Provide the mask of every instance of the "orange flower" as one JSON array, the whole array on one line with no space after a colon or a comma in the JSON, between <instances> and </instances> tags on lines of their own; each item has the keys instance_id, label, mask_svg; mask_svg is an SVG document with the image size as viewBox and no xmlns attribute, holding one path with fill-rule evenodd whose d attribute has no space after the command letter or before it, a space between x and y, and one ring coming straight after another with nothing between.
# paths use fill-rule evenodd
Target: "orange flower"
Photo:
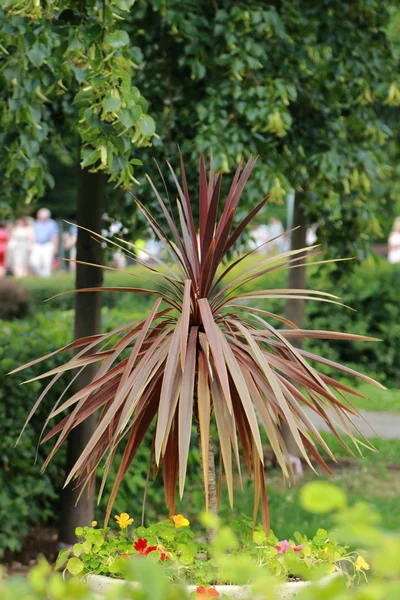
<instances>
[{"instance_id":1,"label":"orange flower","mask_svg":"<svg viewBox=\"0 0 400 600\"><path fill-rule=\"evenodd\" d=\"M220 596L219 592L214 588L210 587L211 588L206 588L203 586L198 586L196 590L196 598L199 599L204 600L208 600L212 598L215 598Z\"/></svg>"},{"instance_id":2,"label":"orange flower","mask_svg":"<svg viewBox=\"0 0 400 600\"><path fill-rule=\"evenodd\" d=\"M176 528L186 527L190 525L190 524L189 520L185 518L182 514L178 514L178 515L173 516L173 520Z\"/></svg>"}]
</instances>

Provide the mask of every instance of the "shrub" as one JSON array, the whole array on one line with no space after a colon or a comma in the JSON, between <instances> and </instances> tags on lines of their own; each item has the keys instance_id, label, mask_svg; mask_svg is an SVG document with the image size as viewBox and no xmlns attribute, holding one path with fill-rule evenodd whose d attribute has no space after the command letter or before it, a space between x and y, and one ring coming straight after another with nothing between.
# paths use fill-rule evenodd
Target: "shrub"
<instances>
[{"instance_id":1,"label":"shrub","mask_svg":"<svg viewBox=\"0 0 400 600\"><path fill-rule=\"evenodd\" d=\"M365 343L331 340L308 342L308 348L321 353L321 347L329 348L329 355L325 354L328 358L353 367L357 364L357 369L379 379L380 382L389 387L400 387L400 370L398 366L398 359L400 344L399 297L400 281L400 270L398 265L390 265L386 260L373 256L357 267L351 275L344 278L336 285L328 277L329 273L313 275L318 281L311 284L340 296L343 303L354 309L353 311L332 305L327 306L322 303L309 303L307 307L307 326L316 329L327 329L339 331L348 331L381 339L382 343Z\"/></svg>"},{"instance_id":2,"label":"shrub","mask_svg":"<svg viewBox=\"0 0 400 600\"><path fill-rule=\"evenodd\" d=\"M13 279L5 278L0 280L0 320L12 319L17 318L21 318L27 315L31 306L31 298L27 289L20 283Z\"/></svg>"},{"instance_id":3,"label":"shrub","mask_svg":"<svg viewBox=\"0 0 400 600\"><path fill-rule=\"evenodd\" d=\"M66 377L61 378L44 401L24 432L16 448L15 445L29 411L49 380L44 379L22 386L22 382L39 375L38 365L31 366L28 373L18 373L11 377L6 374L17 367L21 361L32 361L38 354L49 353L71 341L73 312L47 312L41 315L34 315L22 321L0 322L0 347L5 349L0 358L0 521L0 557L5 549L19 550L27 533L32 525L45 522L55 524L59 518L59 494L65 479L65 466L64 453L60 451L44 474L40 474L40 468L45 457L47 444L37 447L43 424L46 415L65 387ZM124 484L122 494L117 504L141 497L145 488L149 450L143 446L136 468ZM103 329L110 330L126 321L126 312L103 309ZM148 494L152 510L148 515L154 519L163 506L163 494L159 486L153 486ZM49 359L49 367L54 368L62 363L63 357L58 355ZM142 313L131 311L138 315Z\"/></svg>"},{"instance_id":4,"label":"shrub","mask_svg":"<svg viewBox=\"0 0 400 600\"><path fill-rule=\"evenodd\" d=\"M43 418L34 417L26 429L17 447L15 445L25 420L27 411L31 408L36 398L43 390L48 381L43 380L24 386L19 385L26 379L24 375L18 374L12 378L6 375L22 359L30 361L36 352L50 352L61 344L65 344L71 334L71 315L58 315L52 326L47 318L39 316L16 322L4 322L0 324L0 347L7 350L0 357L0 421L1 425L0 448L0 521L2 525L0 529L0 556L5 549L18 550L31 525L41 522L56 520L58 492L62 484L64 475L64 462L62 453L58 455L50 470L40 476L40 467L44 457L43 448L37 445L44 418L52 401L46 398L39 410ZM66 381L62 378L57 382L52 396L53 400L62 392ZM29 367L29 379L39 374L37 366ZM60 358L56 355L48 361L55 367L60 364ZM36 450L38 464L35 464Z\"/></svg>"},{"instance_id":5,"label":"shrub","mask_svg":"<svg viewBox=\"0 0 400 600\"><path fill-rule=\"evenodd\" d=\"M25 279L24 283L29 291L36 309L41 313L56 310L69 310L73 308L75 295L71 293L65 294L62 293L75 289L74 275L66 273L56 273L52 277L47 279L32 277ZM149 281L144 282L137 276L144 271L141 267L137 267L119 272L105 272L104 281L104 286L131 286L151 288L155 286ZM103 305L109 308L118 306L128 309L132 306L132 294L114 294L106 291L103 295ZM144 294L141 299L141 302L148 300ZM59 296L52 298L58 294L63 294Z\"/></svg>"}]
</instances>

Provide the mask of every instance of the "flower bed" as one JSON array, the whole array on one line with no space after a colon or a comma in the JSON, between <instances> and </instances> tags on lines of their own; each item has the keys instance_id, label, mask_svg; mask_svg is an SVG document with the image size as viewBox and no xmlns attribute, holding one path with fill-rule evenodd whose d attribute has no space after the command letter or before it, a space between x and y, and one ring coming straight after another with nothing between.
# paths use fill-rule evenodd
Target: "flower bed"
<instances>
[{"instance_id":1,"label":"flower bed","mask_svg":"<svg viewBox=\"0 0 400 600\"><path fill-rule=\"evenodd\" d=\"M98 528L97 522L93 522L91 527L78 528L76 532L82 541L74 545L72 556L70 550L61 551L57 561L57 568L65 568L73 575L83 576L96 575L119 579L124 578L128 559L134 558L159 562L170 580L206 589L237 583L235 568L245 560L257 569L262 568L283 581L297 581L310 578L315 574L321 577L342 569L343 564L350 565L350 578L355 577L359 571L367 569L368 565L362 557L349 552L347 547L330 538L324 529L319 529L312 539L295 532L292 540L279 540L272 531L267 536L261 525L253 528L251 522L244 520L232 523L232 528L220 527L217 517L206 515L201 519L204 526L215 528L215 535L209 546L205 543L204 533L196 534L192 529L188 520L182 515L178 515L145 528L140 526L129 532L133 519L126 512L115 517L120 532L113 532L108 528ZM245 586L249 580L241 581Z\"/></svg>"}]
</instances>

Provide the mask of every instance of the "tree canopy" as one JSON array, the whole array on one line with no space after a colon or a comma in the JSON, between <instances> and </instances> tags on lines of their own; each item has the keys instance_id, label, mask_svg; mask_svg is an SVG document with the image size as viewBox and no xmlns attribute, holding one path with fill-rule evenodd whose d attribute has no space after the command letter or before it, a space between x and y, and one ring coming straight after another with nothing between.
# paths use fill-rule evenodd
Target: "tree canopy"
<instances>
[{"instance_id":1,"label":"tree canopy","mask_svg":"<svg viewBox=\"0 0 400 600\"><path fill-rule=\"evenodd\" d=\"M260 4L251 0L208 2L170 0L167 4L159 0L136 4L129 21L144 55L143 66L139 74L141 87L149 101L157 122L160 139L156 144L159 153L170 154L172 142L179 142L186 156L212 147L216 158L216 167L225 171L232 170L242 157L252 153L260 156L248 197L251 202L270 192L272 201L282 202L290 188L303 193L309 221L319 223L322 238L347 255L356 252L380 229L376 217L389 197L393 178L393 163L389 148L400 100L398 54L387 29L391 21L390 3L374 1L345 2L330 0L313 3L303 0L282 0Z\"/></svg>"},{"instance_id":2,"label":"tree canopy","mask_svg":"<svg viewBox=\"0 0 400 600\"><path fill-rule=\"evenodd\" d=\"M156 130L154 120L148 113L147 101L133 84L134 71L141 60L141 52L123 28L124 17L131 10L134 0L108 0L102 3L95 0L54 2L50 0L36 2L5 0L0 11L1 48L0 93L0 119L1 127L0 180L3 191L2 198L3 205L14 207L40 197L55 183L48 160L55 155L64 165L69 166L77 162L79 143L81 167L104 171L114 185L129 188L135 182L134 169L142 161L132 156L132 146L145 145Z\"/></svg>"},{"instance_id":3,"label":"tree canopy","mask_svg":"<svg viewBox=\"0 0 400 600\"><path fill-rule=\"evenodd\" d=\"M213 2L169 0L114 0L58 3L59 10L51 0L34 4L24 0L17 5L10 0L3 2L2 24L3 44L0 102L3 149L0 158L3 189L14 199L28 201L52 183L52 170L48 168L48 156L56 154L63 163L73 162L75 149L72 139L82 138L81 165L94 165L110 174L114 184L135 185L134 176L144 182L144 171L155 171L150 158L174 160L177 142L192 165L199 150L213 149L217 167L226 173L251 153L260 156L245 202L252 204L268 192L272 203L282 203L290 190L301 193L310 222L318 222L321 239L344 254L360 253L370 238L380 234L376 215L399 193L394 186L393 141L397 142L395 124L400 103L399 54L394 37L394 5L392 1L364 0L344 3L339 0L323 0L315 4L304 0L277 0L261 4L250 0ZM132 159L131 144L144 146L156 128L148 112L156 119L158 136L150 149L140 149L141 166L137 155ZM151 202L144 183L143 194ZM131 87L132 76L137 87Z\"/></svg>"}]
</instances>

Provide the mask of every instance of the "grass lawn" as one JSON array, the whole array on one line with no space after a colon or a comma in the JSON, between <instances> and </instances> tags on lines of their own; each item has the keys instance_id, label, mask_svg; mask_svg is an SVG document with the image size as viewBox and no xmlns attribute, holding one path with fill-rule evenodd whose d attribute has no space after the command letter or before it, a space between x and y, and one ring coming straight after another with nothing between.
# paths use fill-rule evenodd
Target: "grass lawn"
<instances>
[{"instance_id":1,"label":"grass lawn","mask_svg":"<svg viewBox=\"0 0 400 600\"><path fill-rule=\"evenodd\" d=\"M400 441L380 440L372 440L379 453L365 452L365 458L354 459L352 466L340 466L340 457L349 456L332 435L324 434L325 438L339 459L339 467L334 469L334 479L324 474L319 475L309 472L292 488L287 487L278 468L268 471L266 478L270 509L272 530L282 539L290 538L296 530L311 536L321 527L329 530L335 526L334 515L312 515L300 508L299 497L300 489L303 484L316 478L333 482L346 492L350 504L364 502L381 515L381 527L391 530L400 530L400 513L399 509L400 489ZM245 480L243 493L236 485L234 508L231 512L225 489L222 496L220 515L226 524L243 515L252 519L253 503L253 481ZM194 520L203 507L202 490L196 482L192 481L190 487L177 507L177 512L181 512ZM398 469L387 468L390 465L397 465Z\"/></svg>"},{"instance_id":2,"label":"grass lawn","mask_svg":"<svg viewBox=\"0 0 400 600\"><path fill-rule=\"evenodd\" d=\"M353 396L349 396L353 404L359 409L377 411L400 412L400 389L386 390L382 390L366 383L361 383L355 387L357 391L366 396L366 399Z\"/></svg>"}]
</instances>

